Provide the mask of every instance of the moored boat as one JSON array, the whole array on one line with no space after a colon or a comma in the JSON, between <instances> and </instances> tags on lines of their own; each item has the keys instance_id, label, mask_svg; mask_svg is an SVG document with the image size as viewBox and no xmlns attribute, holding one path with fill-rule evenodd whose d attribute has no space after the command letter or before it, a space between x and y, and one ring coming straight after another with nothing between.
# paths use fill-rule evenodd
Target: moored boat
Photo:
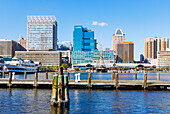
<instances>
[{"instance_id":1,"label":"moored boat","mask_svg":"<svg viewBox=\"0 0 170 114\"><path fill-rule=\"evenodd\" d=\"M5 73L6 72L19 72L17 73L22 72L27 72L32 73L37 72L37 68L33 61L31 60L24 60L17 58L12 58L12 60L11 61L7 61L4 66Z\"/></svg>"}]
</instances>

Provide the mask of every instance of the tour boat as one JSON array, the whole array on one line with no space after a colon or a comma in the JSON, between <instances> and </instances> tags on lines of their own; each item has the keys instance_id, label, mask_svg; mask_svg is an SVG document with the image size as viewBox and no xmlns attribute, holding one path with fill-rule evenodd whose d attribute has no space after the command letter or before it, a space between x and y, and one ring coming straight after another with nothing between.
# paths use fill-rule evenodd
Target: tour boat
<instances>
[{"instance_id":1,"label":"tour boat","mask_svg":"<svg viewBox=\"0 0 170 114\"><path fill-rule=\"evenodd\" d=\"M32 60L24 60L17 58L12 58L12 60L10 61L6 61L4 67L4 71L7 72L19 72L17 73L22 72L29 72L30 73L37 72L37 68L35 64Z\"/></svg>"}]
</instances>

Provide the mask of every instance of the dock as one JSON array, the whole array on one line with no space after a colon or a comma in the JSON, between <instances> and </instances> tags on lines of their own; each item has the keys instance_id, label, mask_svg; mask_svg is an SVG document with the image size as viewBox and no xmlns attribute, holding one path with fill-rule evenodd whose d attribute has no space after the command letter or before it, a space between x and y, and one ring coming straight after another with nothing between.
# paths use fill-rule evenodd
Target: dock
<instances>
[{"instance_id":1,"label":"dock","mask_svg":"<svg viewBox=\"0 0 170 114\"><path fill-rule=\"evenodd\" d=\"M91 89L154 89L167 89L167 87L170 87L170 82L166 81L161 81L160 78L160 74L158 74L157 79L158 80L147 80L147 74L144 74L144 80L137 80L137 74L135 74L135 79L133 80L118 80L118 73L113 73L112 76L112 80L92 80L92 75L90 72L88 75L88 80L83 80L79 81L73 80L69 80L68 86L70 87L68 88ZM12 79L11 73L9 74L9 78L0 78L0 88L7 87L15 87L15 88L19 87L28 88L32 87L41 88L51 88L53 80L52 79L48 79L48 74L47 72L43 74L45 75L45 79L38 79L38 73L35 73L35 78L33 79L26 79L26 75L24 79ZM68 75L69 77L69 72Z\"/></svg>"}]
</instances>

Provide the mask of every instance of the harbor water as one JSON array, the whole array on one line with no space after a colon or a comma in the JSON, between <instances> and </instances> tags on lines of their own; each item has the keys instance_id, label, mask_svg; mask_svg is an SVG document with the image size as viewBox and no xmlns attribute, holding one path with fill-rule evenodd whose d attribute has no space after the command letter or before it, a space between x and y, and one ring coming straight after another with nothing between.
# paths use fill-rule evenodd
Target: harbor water
<instances>
[{"instance_id":1,"label":"harbor water","mask_svg":"<svg viewBox=\"0 0 170 114\"><path fill-rule=\"evenodd\" d=\"M102 90L74 89L69 89L70 101L70 109L63 109L52 107L50 105L51 93L51 89L39 89L9 88L0 88L0 113L5 114L12 113L31 113L46 114L53 113L51 114L60 113L68 113L72 114L79 113L170 113L170 95L169 90L161 90L157 91L145 90ZM98 80L111 80L111 73L93 73L92 78L93 80L97 79ZM131 79L129 80L134 80L134 74L120 74L118 79L126 80ZM170 74L160 74L161 80L170 81ZM158 74L148 74L148 79L156 80ZM87 73L81 73L81 80L87 79ZM141 80L143 79L143 74L138 74L138 79ZM23 78L23 75L15 75L15 78ZM70 78L73 79L75 78L74 73L71 73ZM29 73L28 78L34 78L34 76ZM48 77L52 79L52 75ZM42 78L44 77L39 77Z\"/></svg>"}]
</instances>

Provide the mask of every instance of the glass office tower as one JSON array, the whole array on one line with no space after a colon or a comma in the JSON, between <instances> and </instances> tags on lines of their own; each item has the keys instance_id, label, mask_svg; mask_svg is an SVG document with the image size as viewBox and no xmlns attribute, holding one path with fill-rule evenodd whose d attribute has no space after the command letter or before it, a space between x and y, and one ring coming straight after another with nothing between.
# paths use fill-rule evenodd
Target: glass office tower
<instances>
[{"instance_id":1,"label":"glass office tower","mask_svg":"<svg viewBox=\"0 0 170 114\"><path fill-rule=\"evenodd\" d=\"M53 51L57 50L57 21L55 16L27 16L27 31L28 45L27 49L30 50L53 50Z\"/></svg>"},{"instance_id":2,"label":"glass office tower","mask_svg":"<svg viewBox=\"0 0 170 114\"><path fill-rule=\"evenodd\" d=\"M95 39L94 38L94 31L88 30L87 28L83 28L83 26L79 26L81 25L78 26L74 26L73 37L73 51L98 51L97 46L96 48L97 44L96 46L97 43Z\"/></svg>"},{"instance_id":3,"label":"glass office tower","mask_svg":"<svg viewBox=\"0 0 170 114\"><path fill-rule=\"evenodd\" d=\"M99 65L100 61L100 51L72 51L72 63L73 67L84 67L88 64L90 64L94 66L95 67ZM115 52L113 51L102 51L102 59L103 57L102 62L104 63L101 63L107 67L112 67L115 61Z\"/></svg>"},{"instance_id":4,"label":"glass office tower","mask_svg":"<svg viewBox=\"0 0 170 114\"><path fill-rule=\"evenodd\" d=\"M94 31L88 30L87 28L83 28L83 26L74 26L73 37L73 44L72 59L72 63L73 67L78 67L82 68L89 64L93 65L95 67L100 65L100 56L103 56L102 57L103 65L107 67L112 67L115 61L115 55L114 51L101 51L103 52L98 51L97 46L97 41L94 37ZM100 54L101 52L101 55Z\"/></svg>"}]
</instances>

